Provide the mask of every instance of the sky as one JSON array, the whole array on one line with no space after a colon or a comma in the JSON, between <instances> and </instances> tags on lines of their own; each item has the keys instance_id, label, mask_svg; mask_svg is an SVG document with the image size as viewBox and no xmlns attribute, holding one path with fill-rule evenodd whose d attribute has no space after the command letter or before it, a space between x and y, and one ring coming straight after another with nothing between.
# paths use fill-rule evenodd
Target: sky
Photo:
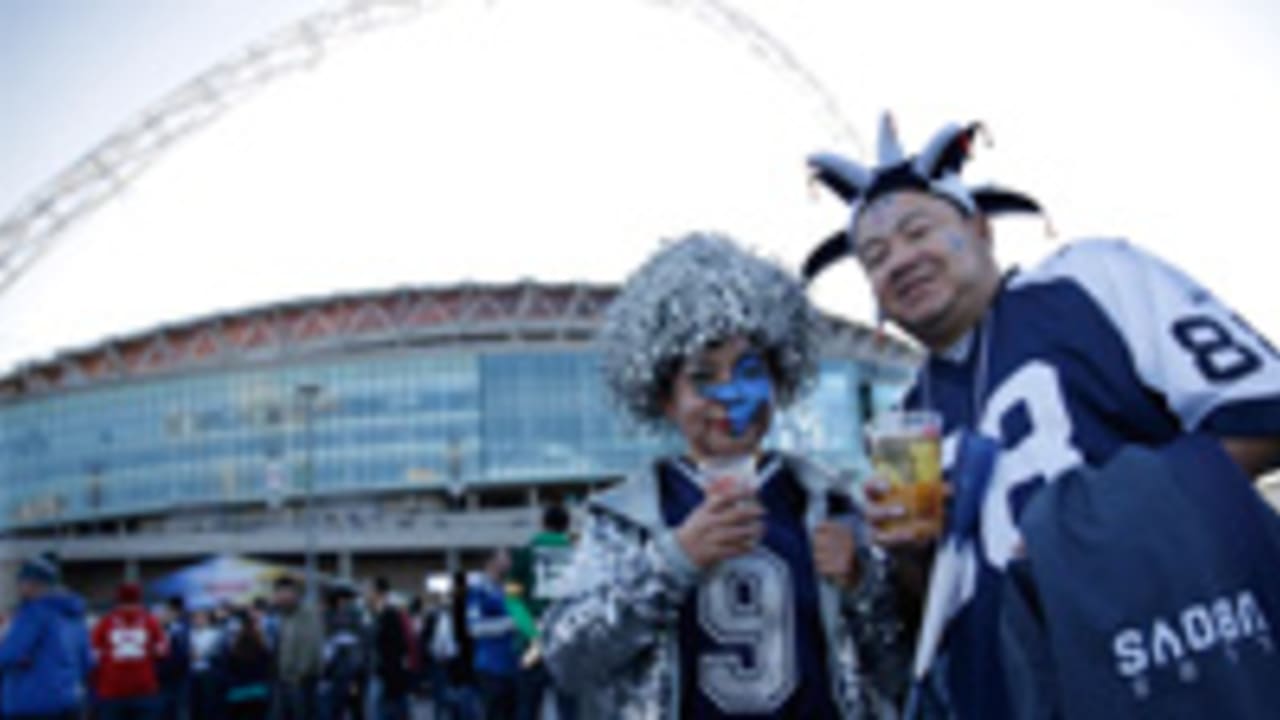
<instances>
[{"instance_id":1,"label":"sky","mask_svg":"<svg viewBox=\"0 0 1280 720\"><path fill-rule=\"evenodd\" d=\"M1080 0L1070 3L783 0L430 0L416 18L344 42L310 70L277 79L169 149L115 198L73 226L23 279L0 294L0 369L168 322L297 297L406 285L519 279L617 281L666 239L694 229L722 230L794 268L817 241L844 222L844 208L806 185L803 156L819 148L858 154L873 146L878 114L891 108L907 147L918 147L944 122L983 120L992 136L965 174L1026 190L1046 204L1059 235L1047 238L1039 221L1000 221L997 252L1004 263L1027 265L1075 237L1122 236L1167 258L1204 282L1272 338L1280 338L1280 303L1273 298L1273 176L1280 160L1280 11L1264 0ZM11 209L131 118L190 79L304 14L337 6L322 0L0 0L0 215ZM824 310L869 320L868 288L851 262L818 281L813 294ZM838 117L825 109L823 96L777 62L779 47L836 102ZM777 41L765 51L737 18L749 18Z\"/></svg>"}]
</instances>

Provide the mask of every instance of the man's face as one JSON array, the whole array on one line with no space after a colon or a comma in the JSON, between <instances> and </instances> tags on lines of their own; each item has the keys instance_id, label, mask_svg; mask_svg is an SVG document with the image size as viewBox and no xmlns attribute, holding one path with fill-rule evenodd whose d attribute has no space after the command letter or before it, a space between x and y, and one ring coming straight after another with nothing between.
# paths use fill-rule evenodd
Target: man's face
<instances>
[{"instance_id":1,"label":"man's face","mask_svg":"<svg viewBox=\"0 0 1280 720\"><path fill-rule=\"evenodd\" d=\"M744 337L734 337L684 359L674 377L666 406L666 416L677 427L684 438L692 455L699 460L735 457L752 453L757 450L769 426L772 414L772 402L766 399L752 398L750 392L730 392L745 402L745 424L735 427L729 406L715 398L721 394L717 389L733 385L748 388L766 383L771 387L772 379L763 355L752 347Z\"/></svg>"},{"instance_id":2,"label":"man's face","mask_svg":"<svg viewBox=\"0 0 1280 720\"><path fill-rule=\"evenodd\" d=\"M274 596L275 603L278 607L286 609L291 609L296 606L298 598L298 594L296 590L293 586L280 586L275 589Z\"/></svg>"},{"instance_id":3,"label":"man's face","mask_svg":"<svg viewBox=\"0 0 1280 720\"><path fill-rule=\"evenodd\" d=\"M490 570L492 575L497 578L505 578L510 569L511 562L509 553L505 549L501 549L494 552L490 559Z\"/></svg>"},{"instance_id":4,"label":"man's face","mask_svg":"<svg viewBox=\"0 0 1280 720\"><path fill-rule=\"evenodd\" d=\"M29 600L38 597L43 589L43 585L34 581L26 579L19 579L17 582L17 588L19 597L25 600Z\"/></svg>"},{"instance_id":5,"label":"man's face","mask_svg":"<svg viewBox=\"0 0 1280 720\"><path fill-rule=\"evenodd\" d=\"M970 318L987 283L999 276L991 252L990 238L981 219L965 217L949 202L930 194L912 191L892 192L874 201L860 213L855 229L857 256L869 278L878 302L885 315L927 345L936 346L939 340L948 341L958 338L976 318Z\"/></svg>"}]
</instances>

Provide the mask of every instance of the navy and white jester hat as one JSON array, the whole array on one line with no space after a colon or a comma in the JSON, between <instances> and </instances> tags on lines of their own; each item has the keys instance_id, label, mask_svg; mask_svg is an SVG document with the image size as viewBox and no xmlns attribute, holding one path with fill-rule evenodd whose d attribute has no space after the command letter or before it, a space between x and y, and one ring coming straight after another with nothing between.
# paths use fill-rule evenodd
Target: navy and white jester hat
<instances>
[{"instance_id":1,"label":"navy and white jester hat","mask_svg":"<svg viewBox=\"0 0 1280 720\"><path fill-rule=\"evenodd\" d=\"M848 225L830 236L809 255L802 269L803 278L808 282L834 262L854 252L854 231L860 210L882 196L895 191L912 190L931 193L950 201L968 216L978 211L988 215L1018 212L1041 213L1041 207L1036 201L1018 192L989 185L971 188L965 186L960 179L961 169L970 156L974 139L983 128L979 122L965 126L950 124L938 131L919 154L908 157L904 155L891 115L886 112L882 117L878 147L878 166L867 168L849 159L830 153L818 153L807 158L814 180L826 186L851 206L852 212Z\"/></svg>"}]
</instances>

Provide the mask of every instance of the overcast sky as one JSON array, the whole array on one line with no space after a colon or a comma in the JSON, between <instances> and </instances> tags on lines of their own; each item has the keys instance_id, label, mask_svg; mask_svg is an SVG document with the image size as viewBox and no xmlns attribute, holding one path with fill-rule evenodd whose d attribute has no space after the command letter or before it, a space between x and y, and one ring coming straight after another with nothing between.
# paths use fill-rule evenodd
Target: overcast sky
<instances>
[{"instance_id":1,"label":"overcast sky","mask_svg":"<svg viewBox=\"0 0 1280 720\"><path fill-rule=\"evenodd\" d=\"M860 150L833 128L814 91L752 50L752 39L710 3L628 0L434 0L419 18L345 43L311 71L280 79L168 151L121 195L69 230L55 249L0 299L0 367L180 318L303 295L405 284L534 278L617 280L666 237L694 228L722 229L795 267L817 240L844 220L840 205L805 188L802 156L815 149ZM879 110L892 108L909 149L946 121L986 120L996 145L980 149L969 176L1025 189L1046 203L1062 237L1047 240L1036 222L1001 223L999 252L1006 263L1030 263L1072 236L1122 235L1171 259L1205 282L1273 338L1280 338L1280 306L1274 291L1274 174L1280 160L1280 12L1264 0L1015 2L856 2L852 0L743 0L717 4L740 11L767 29L832 96L869 146ZM318 0L0 0L0 213L11 208L148 105L214 64L303 14L334 5ZM867 320L866 286L851 264L819 282L816 297L828 309Z\"/></svg>"}]
</instances>

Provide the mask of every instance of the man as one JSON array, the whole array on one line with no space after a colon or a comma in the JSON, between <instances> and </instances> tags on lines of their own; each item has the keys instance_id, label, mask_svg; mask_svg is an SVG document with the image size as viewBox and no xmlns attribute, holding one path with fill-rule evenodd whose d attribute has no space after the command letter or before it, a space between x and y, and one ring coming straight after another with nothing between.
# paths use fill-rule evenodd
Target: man
<instances>
[{"instance_id":1,"label":"man","mask_svg":"<svg viewBox=\"0 0 1280 720\"><path fill-rule=\"evenodd\" d=\"M1038 204L1023 195L993 187L967 188L958 177L979 126L947 127L916 156L905 157L887 115L881 131L879 167L868 169L830 154L809 159L818 179L850 203L854 211L848 227L827 240L807 261L804 273L811 278L843 254L856 257L869 278L882 317L894 322L926 347L930 353L905 404L941 412L948 441L987 440L999 450L986 475L965 486L980 487L977 532L958 562L969 570L948 613L945 690L960 717L1001 718L1011 716L997 648L1002 579L1009 564L1025 552L1018 521L1032 496L1044 485L1082 467L1101 468L1127 445L1164 447L1188 433L1212 434L1245 473L1256 477L1280 459L1280 354L1204 288L1171 266L1120 240L1082 241L1068 245L1034 270L1002 275L995 260L989 218L1003 212L1037 212ZM872 484L870 514L879 519L902 513ZM880 538L904 552L911 541L891 533ZM976 443L950 442L943 446L976 447Z\"/></svg>"},{"instance_id":2,"label":"man","mask_svg":"<svg viewBox=\"0 0 1280 720\"><path fill-rule=\"evenodd\" d=\"M411 676L408 664L409 645L407 641L403 612L390 602L390 583L386 577L377 577L371 585L368 599L369 607L374 619L374 676L375 682L374 701L378 720L407 720L409 711L409 696Z\"/></svg>"},{"instance_id":3,"label":"man","mask_svg":"<svg viewBox=\"0 0 1280 720\"><path fill-rule=\"evenodd\" d=\"M159 665L158 670L162 700L162 716L168 720L185 720L188 716L192 668L191 651L191 629L187 622L184 598L178 594L169 598L164 606L161 621L168 640L168 652Z\"/></svg>"},{"instance_id":4,"label":"man","mask_svg":"<svg viewBox=\"0 0 1280 720\"><path fill-rule=\"evenodd\" d=\"M116 607L96 624L92 633L92 644L98 663L95 675L96 696L99 704L99 716L105 720L148 720L161 717L160 687L155 667L168 653L167 638L159 622L142 604L142 589L135 583L124 583L118 587Z\"/></svg>"},{"instance_id":5,"label":"man","mask_svg":"<svg viewBox=\"0 0 1280 720\"><path fill-rule=\"evenodd\" d=\"M320 706L317 716L322 720L352 720L362 717L365 680L368 676L367 669L366 628L360 613L354 605L359 593L354 587L343 585L332 589L327 596L325 663L318 699Z\"/></svg>"},{"instance_id":6,"label":"man","mask_svg":"<svg viewBox=\"0 0 1280 720\"><path fill-rule=\"evenodd\" d=\"M216 664L221 660L220 654L224 649L224 628L215 621L213 610L205 607L196 609L191 615L190 640L189 652L191 660L189 716L194 720L214 720L220 716L220 695Z\"/></svg>"},{"instance_id":7,"label":"man","mask_svg":"<svg viewBox=\"0 0 1280 720\"><path fill-rule=\"evenodd\" d=\"M869 544L848 495L834 476L806 459L763 447L774 414L801 396L818 372L820 322L797 278L721 236L695 233L667 245L630 277L610 307L601 334L606 382L617 403L650 428L675 431L683 452L645 463L634 476L590 502L582 536L569 571L566 592L545 614L542 639L548 666L557 682L578 696L582 715L594 718L877 718L905 683L905 641L892 607L883 554Z\"/></svg>"},{"instance_id":8,"label":"man","mask_svg":"<svg viewBox=\"0 0 1280 720\"><path fill-rule=\"evenodd\" d=\"M467 573L459 569L452 572L448 595L435 624L431 644L431 652L441 671L437 674L436 710L441 718L458 718L473 720L482 714L478 694L475 687L474 639L469 631L467 622L469 591Z\"/></svg>"},{"instance_id":9,"label":"man","mask_svg":"<svg viewBox=\"0 0 1280 720\"><path fill-rule=\"evenodd\" d=\"M513 579L520 589L520 595L513 598L513 603L523 607L535 624L528 631L521 629L528 648L523 659L518 684L519 705L518 710L521 720L536 720L539 716L544 691L550 683L550 678L540 654L536 628L550 602L561 597L564 573L571 559L572 545L568 534L570 518L564 507L558 504L547 505L543 513L541 530L513 558ZM557 688L554 692L556 699L557 715L560 720L574 720L574 710L572 698Z\"/></svg>"},{"instance_id":10,"label":"man","mask_svg":"<svg viewBox=\"0 0 1280 720\"><path fill-rule=\"evenodd\" d=\"M20 604L0 642L0 706L5 718L22 719L73 720L79 718L85 697L84 684L90 665L83 604L77 596L58 590L59 570L49 558L36 556L21 563L16 580Z\"/></svg>"},{"instance_id":11,"label":"man","mask_svg":"<svg viewBox=\"0 0 1280 720\"><path fill-rule=\"evenodd\" d=\"M318 609L302 602L298 580L289 575L283 575L274 583L274 601L279 614L275 652L277 688L273 713L274 720L311 720L314 716L316 686L323 666L324 628Z\"/></svg>"},{"instance_id":12,"label":"man","mask_svg":"<svg viewBox=\"0 0 1280 720\"><path fill-rule=\"evenodd\" d=\"M504 581L510 569L510 556L506 549L500 548L492 551L487 559L482 572L468 590L467 601L467 623L469 632L474 639L474 669L486 720L512 720L515 716L517 697L516 679L519 665L515 623L507 609Z\"/></svg>"}]
</instances>

